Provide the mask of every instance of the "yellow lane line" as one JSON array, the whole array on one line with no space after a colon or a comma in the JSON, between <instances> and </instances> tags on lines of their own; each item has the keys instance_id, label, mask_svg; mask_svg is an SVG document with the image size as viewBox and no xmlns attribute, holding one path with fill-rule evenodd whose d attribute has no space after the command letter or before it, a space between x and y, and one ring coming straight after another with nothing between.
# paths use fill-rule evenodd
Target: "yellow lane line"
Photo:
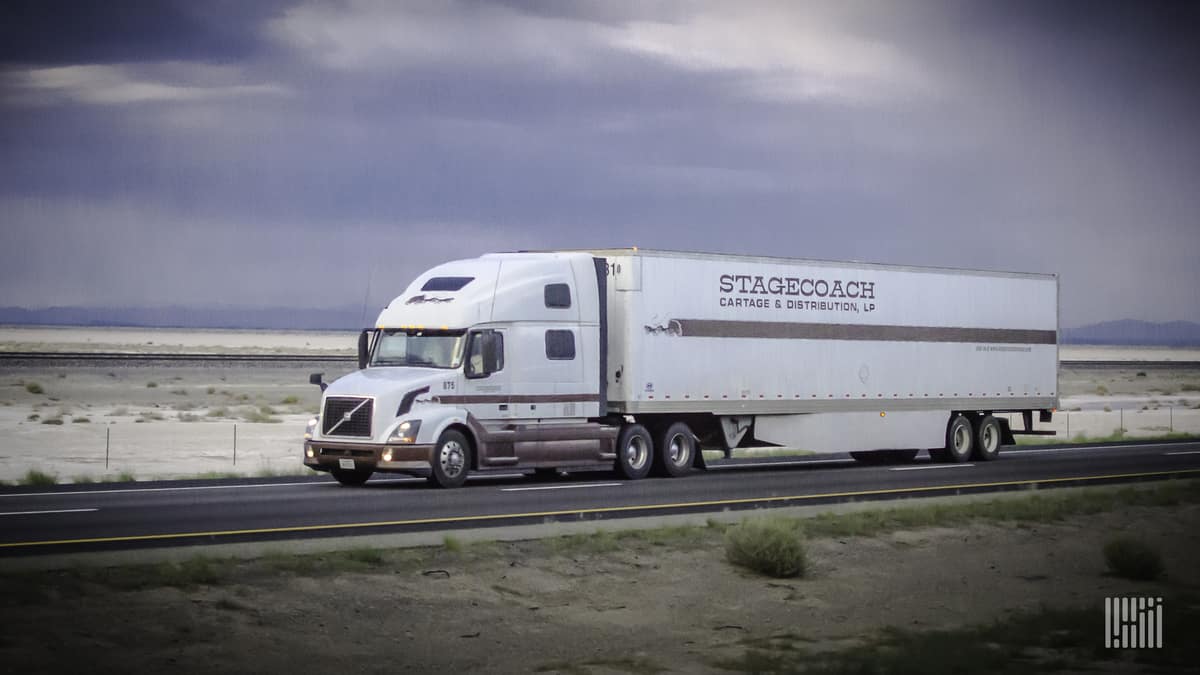
<instances>
[{"instance_id":1,"label":"yellow lane line","mask_svg":"<svg viewBox=\"0 0 1200 675\"><path fill-rule=\"evenodd\" d=\"M220 531L175 533L22 542L0 543L0 548L146 541L191 538L324 531L331 530L491 521L508 519L529 518L655 510L662 510L757 503L814 500L831 498L924 492L991 487L1050 484L1068 482L1125 479L1184 474L1200 474L1200 469L1183 469L1177 470L1058 478L895 488L819 494L715 500L662 504L622 506L521 513L445 517L403 520L265 528Z\"/></svg>"}]
</instances>

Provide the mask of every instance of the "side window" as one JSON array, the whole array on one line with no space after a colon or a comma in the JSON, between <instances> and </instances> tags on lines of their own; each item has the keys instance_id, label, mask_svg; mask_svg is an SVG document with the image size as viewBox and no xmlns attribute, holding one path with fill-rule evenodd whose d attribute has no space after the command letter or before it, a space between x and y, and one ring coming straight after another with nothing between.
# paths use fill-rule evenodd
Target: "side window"
<instances>
[{"instance_id":1,"label":"side window","mask_svg":"<svg viewBox=\"0 0 1200 675\"><path fill-rule=\"evenodd\" d=\"M547 330L545 334L545 339L546 355L548 359L557 360L573 360L575 357L575 346L574 333L569 330Z\"/></svg>"},{"instance_id":2,"label":"side window","mask_svg":"<svg viewBox=\"0 0 1200 675\"><path fill-rule=\"evenodd\" d=\"M571 295L569 285L564 283L545 284L544 291L544 300L546 308L571 308Z\"/></svg>"},{"instance_id":3,"label":"side window","mask_svg":"<svg viewBox=\"0 0 1200 675\"><path fill-rule=\"evenodd\" d=\"M499 371L503 370L504 364L503 333L492 330L484 330L471 333L467 348L465 368L464 374L469 378L482 378Z\"/></svg>"}]
</instances>

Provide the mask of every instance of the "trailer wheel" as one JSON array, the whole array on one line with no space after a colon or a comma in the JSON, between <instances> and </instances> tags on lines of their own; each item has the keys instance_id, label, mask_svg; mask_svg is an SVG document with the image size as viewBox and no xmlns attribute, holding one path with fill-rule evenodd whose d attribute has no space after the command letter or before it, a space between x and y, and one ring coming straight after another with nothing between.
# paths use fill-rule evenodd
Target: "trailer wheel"
<instances>
[{"instance_id":1,"label":"trailer wheel","mask_svg":"<svg viewBox=\"0 0 1200 675\"><path fill-rule=\"evenodd\" d=\"M617 449L617 458L615 462L615 470L623 477L630 480L635 480L643 478L647 475L650 469L653 452L653 441L648 431L640 424L627 424L622 427L618 438Z\"/></svg>"},{"instance_id":2,"label":"trailer wheel","mask_svg":"<svg viewBox=\"0 0 1200 675\"><path fill-rule=\"evenodd\" d=\"M659 435L657 444L658 454L657 466L663 475L670 477L678 477L690 472L694 464L697 448L695 437L688 425L682 422L676 422L671 424Z\"/></svg>"},{"instance_id":3,"label":"trailer wheel","mask_svg":"<svg viewBox=\"0 0 1200 675\"><path fill-rule=\"evenodd\" d=\"M966 461L970 458L974 444L974 435L971 422L966 416L959 414L952 418L947 429L945 453L946 461L953 463L961 463Z\"/></svg>"},{"instance_id":4,"label":"trailer wheel","mask_svg":"<svg viewBox=\"0 0 1200 675\"><path fill-rule=\"evenodd\" d=\"M370 470L352 470L332 469L330 473L342 486L358 486L364 484L374 472Z\"/></svg>"},{"instance_id":5,"label":"trailer wheel","mask_svg":"<svg viewBox=\"0 0 1200 675\"><path fill-rule=\"evenodd\" d=\"M435 448L432 459L430 481L441 488L455 488L461 486L465 481L471 465L471 447L469 442L462 433L452 428L442 433Z\"/></svg>"},{"instance_id":6,"label":"trailer wheel","mask_svg":"<svg viewBox=\"0 0 1200 675\"><path fill-rule=\"evenodd\" d=\"M999 421L991 415L987 415L979 421L976 433L975 446L972 454L972 458L979 461L990 461L998 457L1002 440L1002 430Z\"/></svg>"}]
</instances>

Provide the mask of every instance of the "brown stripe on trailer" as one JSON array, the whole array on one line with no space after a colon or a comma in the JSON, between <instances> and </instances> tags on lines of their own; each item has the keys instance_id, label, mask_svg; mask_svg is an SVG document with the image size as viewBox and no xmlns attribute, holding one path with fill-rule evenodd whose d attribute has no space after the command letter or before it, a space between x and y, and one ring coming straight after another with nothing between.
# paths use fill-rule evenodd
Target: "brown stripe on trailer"
<instances>
[{"instance_id":1,"label":"brown stripe on trailer","mask_svg":"<svg viewBox=\"0 0 1200 675\"><path fill-rule=\"evenodd\" d=\"M990 343L1009 344L1057 344L1056 331L1048 330L877 325L806 323L688 319L672 319L679 327L680 335L686 337L746 338L922 342Z\"/></svg>"}]
</instances>

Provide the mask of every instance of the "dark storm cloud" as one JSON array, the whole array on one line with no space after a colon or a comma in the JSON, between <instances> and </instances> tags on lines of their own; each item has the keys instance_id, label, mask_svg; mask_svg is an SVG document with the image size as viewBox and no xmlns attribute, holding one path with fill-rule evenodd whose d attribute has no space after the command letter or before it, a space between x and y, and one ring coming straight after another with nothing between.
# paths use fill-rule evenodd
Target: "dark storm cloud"
<instances>
[{"instance_id":1,"label":"dark storm cloud","mask_svg":"<svg viewBox=\"0 0 1200 675\"><path fill-rule=\"evenodd\" d=\"M105 29L133 44L85 36L78 45L8 47L0 77L0 209L8 245L0 255L0 304L216 302L333 305L359 301L370 278L372 302L381 304L422 268L442 260L493 250L621 245L1056 272L1063 274L1063 318L1067 325L1110 318L1199 319L1195 177L1200 171L1196 74L1182 66L1197 51L1195 21L1174 5L922 3L894 7L852 3L598 3L363 2L155 6L143 17L177 40L131 38L125 27Z\"/></svg>"},{"instance_id":2,"label":"dark storm cloud","mask_svg":"<svg viewBox=\"0 0 1200 675\"><path fill-rule=\"evenodd\" d=\"M172 60L196 60L229 61L248 57L263 47L256 31L262 21L278 13L286 4L273 0L242 2L235 0L206 0L202 2L159 0L7 0L0 4L0 64L11 63L54 65Z\"/></svg>"}]
</instances>

